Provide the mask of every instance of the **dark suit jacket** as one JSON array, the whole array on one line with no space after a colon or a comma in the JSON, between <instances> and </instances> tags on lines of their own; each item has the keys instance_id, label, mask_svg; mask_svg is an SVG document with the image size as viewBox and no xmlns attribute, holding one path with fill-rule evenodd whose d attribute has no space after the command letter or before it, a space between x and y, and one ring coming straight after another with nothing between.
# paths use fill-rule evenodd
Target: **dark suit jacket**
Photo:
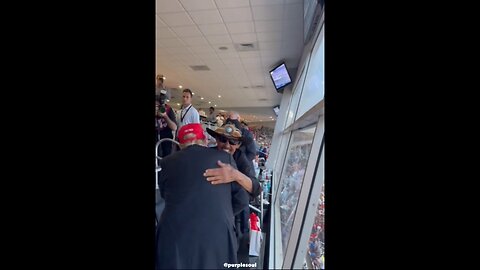
<instances>
[{"instance_id":1,"label":"dark suit jacket","mask_svg":"<svg viewBox=\"0 0 480 270\"><path fill-rule=\"evenodd\" d=\"M214 149L193 145L172 154L160 161L161 170L159 180L160 193L165 200L165 207L159 222L157 234L157 254L156 259L157 269L176 269L195 268L224 269L223 263L237 263L236 253L237 243L234 224L234 216L248 205L248 196L245 190L235 183L212 185L203 175L206 169L218 167L217 162L218 160L236 167L235 161L228 153Z\"/></svg>"}]
</instances>

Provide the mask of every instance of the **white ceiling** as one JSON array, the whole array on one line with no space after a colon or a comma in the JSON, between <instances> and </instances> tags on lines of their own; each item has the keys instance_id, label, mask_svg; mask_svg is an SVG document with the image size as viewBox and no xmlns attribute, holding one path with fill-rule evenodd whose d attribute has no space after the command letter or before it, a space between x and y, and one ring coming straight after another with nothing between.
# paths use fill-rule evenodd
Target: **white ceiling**
<instances>
[{"instance_id":1,"label":"white ceiling","mask_svg":"<svg viewBox=\"0 0 480 270\"><path fill-rule=\"evenodd\" d=\"M281 95L275 91L269 73L273 66L284 60L293 78L303 49L303 0L156 0L156 72L166 77L165 86L172 89L171 106L181 102L181 90L177 87L190 88L195 94L193 104L198 108L206 108L216 104L218 109L236 110L248 121L254 121L254 116L270 121L270 116L274 116L272 108L280 103ZM254 43L259 49L252 51L237 51L234 45L239 43ZM189 67L194 65L206 65L211 69L207 71L194 71ZM226 50L219 50L221 46L229 48Z\"/></svg>"}]
</instances>

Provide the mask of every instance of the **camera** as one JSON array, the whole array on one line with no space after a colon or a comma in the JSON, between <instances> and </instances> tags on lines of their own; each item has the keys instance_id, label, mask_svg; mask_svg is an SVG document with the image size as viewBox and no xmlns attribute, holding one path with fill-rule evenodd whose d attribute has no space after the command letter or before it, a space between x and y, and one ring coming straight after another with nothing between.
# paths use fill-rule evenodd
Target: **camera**
<instances>
[{"instance_id":1,"label":"camera","mask_svg":"<svg viewBox=\"0 0 480 270\"><path fill-rule=\"evenodd\" d=\"M159 113L159 112L161 113L165 113L166 109L164 105L162 104L163 105L159 105L157 104L155 108L156 113L156 117L159 118L161 117Z\"/></svg>"},{"instance_id":2,"label":"camera","mask_svg":"<svg viewBox=\"0 0 480 270\"><path fill-rule=\"evenodd\" d=\"M159 111L162 113L165 113L166 111L166 109L164 105L162 104L157 107L159 107Z\"/></svg>"}]
</instances>

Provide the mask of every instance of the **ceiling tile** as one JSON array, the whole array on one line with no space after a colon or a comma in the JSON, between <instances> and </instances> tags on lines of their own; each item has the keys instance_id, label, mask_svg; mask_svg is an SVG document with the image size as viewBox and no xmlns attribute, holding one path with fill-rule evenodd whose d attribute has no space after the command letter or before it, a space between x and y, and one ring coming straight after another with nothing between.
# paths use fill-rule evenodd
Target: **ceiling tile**
<instances>
[{"instance_id":1,"label":"ceiling tile","mask_svg":"<svg viewBox=\"0 0 480 270\"><path fill-rule=\"evenodd\" d=\"M178 26L172 27L172 30L180 37L185 37L202 36L202 34L198 28L197 26L193 25L191 26Z\"/></svg>"},{"instance_id":2,"label":"ceiling tile","mask_svg":"<svg viewBox=\"0 0 480 270\"><path fill-rule=\"evenodd\" d=\"M263 49L260 53L262 58L281 58L282 56L282 52L274 51L263 51Z\"/></svg>"},{"instance_id":3,"label":"ceiling tile","mask_svg":"<svg viewBox=\"0 0 480 270\"><path fill-rule=\"evenodd\" d=\"M162 48L177 47L184 47L184 44L180 39L176 38L172 38L168 39L158 39L156 42L157 45Z\"/></svg>"},{"instance_id":4,"label":"ceiling tile","mask_svg":"<svg viewBox=\"0 0 480 270\"><path fill-rule=\"evenodd\" d=\"M177 26L190 25L194 25L194 23L190 17L186 12L182 12L180 13L175 13L161 14L157 15L169 26Z\"/></svg>"},{"instance_id":5,"label":"ceiling tile","mask_svg":"<svg viewBox=\"0 0 480 270\"><path fill-rule=\"evenodd\" d=\"M225 58L227 59L222 59L222 62L227 66L240 66L242 65L242 61L241 63L240 58Z\"/></svg>"},{"instance_id":6,"label":"ceiling tile","mask_svg":"<svg viewBox=\"0 0 480 270\"><path fill-rule=\"evenodd\" d=\"M185 63L187 66L200 65L205 65L204 61L198 58L191 58L187 59L184 59L182 60L184 64Z\"/></svg>"},{"instance_id":7,"label":"ceiling tile","mask_svg":"<svg viewBox=\"0 0 480 270\"><path fill-rule=\"evenodd\" d=\"M213 60L218 60L220 59L217 55L216 53L196 53L196 56L200 58L201 59L206 60L210 60L215 59Z\"/></svg>"},{"instance_id":8,"label":"ceiling tile","mask_svg":"<svg viewBox=\"0 0 480 270\"><path fill-rule=\"evenodd\" d=\"M248 33L255 32L255 30L253 22L235 22L233 23L226 23L229 33L233 34L244 33Z\"/></svg>"},{"instance_id":9,"label":"ceiling tile","mask_svg":"<svg viewBox=\"0 0 480 270\"><path fill-rule=\"evenodd\" d=\"M156 28L163 27L167 27L167 25L162 21L160 17L159 18L157 14L156 17Z\"/></svg>"},{"instance_id":10,"label":"ceiling tile","mask_svg":"<svg viewBox=\"0 0 480 270\"><path fill-rule=\"evenodd\" d=\"M188 11L205 10L209 10L216 9L216 6L214 1L212 0L180 0L180 1L184 8Z\"/></svg>"},{"instance_id":11,"label":"ceiling tile","mask_svg":"<svg viewBox=\"0 0 480 270\"><path fill-rule=\"evenodd\" d=\"M238 55L234 47L233 43L226 43L224 44L216 44L214 47L219 57L229 57L229 55L236 55L234 56L238 58ZM221 47L226 47L229 49L227 50L222 50L218 49Z\"/></svg>"},{"instance_id":12,"label":"ceiling tile","mask_svg":"<svg viewBox=\"0 0 480 270\"><path fill-rule=\"evenodd\" d=\"M260 41L259 44L259 49L261 52L264 51L271 51L282 52L280 51L282 48L282 42L274 42L270 41L266 42Z\"/></svg>"},{"instance_id":13,"label":"ceiling tile","mask_svg":"<svg viewBox=\"0 0 480 270\"><path fill-rule=\"evenodd\" d=\"M248 7L250 6L249 0L215 0L216 4L219 9L228 8Z\"/></svg>"},{"instance_id":14,"label":"ceiling tile","mask_svg":"<svg viewBox=\"0 0 480 270\"><path fill-rule=\"evenodd\" d=\"M263 57L261 58L263 66L266 67L270 71L273 67L275 65L279 63L282 58L283 57Z\"/></svg>"},{"instance_id":15,"label":"ceiling tile","mask_svg":"<svg viewBox=\"0 0 480 270\"><path fill-rule=\"evenodd\" d=\"M254 33L248 33L246 34L232 34L231 36L234 43L249 43L256 42L257 40L257 35Z\"/></svg>"},{"instance_id":16,"label":"ceiling tile","mask_svg":"<svg viewBox=\"0 0 480 270\"><path fill-rule=\"evenodd\" d=\"M200 25L203 24L210 24L223 23L222 18L219 13L218 10L208 10L204 11L195 11L189 12L190 15L195 23Z\"/></svg>"},{"instance_id":17,"label":"ceiling tile","mask_svg":"<svg viewBox=\"0 0 480 270\"><path fill-rule=\"evenodd\" d=\"M226 67L225 66L221 61L215 62L217 61L204 61L207 66L212 70L221 71L225 70ZM219 74L215 74L220 77L222 75ZM224 77L222 77L220 78L224 79Z\"/></svg>"},{"instance_id":18,"label":"ceiling tile","mask_svg":"<svg viewBox=\"0 0 480 270\"><path fill-rule=\"evenodd\" d=\"M209 43L213 45L218 44L232 43L232 40L229 35L220 35L218 36L206 36L207 39Z\"/></svg>"},{"instance_id":19,"label":"ceiling tile","mask_svg":"<svg viewBox=\"0 0 480 270\"><path fill-rule=\"evenodd\" d=\"M258 51L245 51L243 52L238 52L239 57L242 58L260 58L260 52Z\"/></svg>"},{"instance_id":20,"label":"ceiling tile","mask_svg":"<svg viewBox=\"0 0 480 270\"><path fill-rule=\"evenodd\" d=\"M248 21L252 21L252 15L251 11L249 7L248 7L243 8L225 9L220 9L220 12L225 23L226 22L237 22Z\"/></svg>"},{"instance_id":21,"label":"ceiling tile","mask_svg":"<svg viewBox=\"0 0 480 270\"><path fill-rule=\"evenodd\" d=\"M176 55L181 54L191 54L187 47L181 46L173 46L175 47L166 48L166 51L170 53L170 54L174 54Z\"/></svg>"},{"instance_id":22,"label":"ceiling tile","mask_svg":"<svg viewBox=\"0 0 480 270\"><path fill-rule=\"evenodd\" d=\"M180 3L176 0L156 0L156 13L160 14L161 13L165 13L180 12L185 11Z\"/></svg>"},{"instance_id":23,"label":"ceiling tile","mask_svg":"<svg viewBox=\"0 0 480 270\"><path fill-rule=\"evenodd\" d=\"M185 37L181 39L186 45L190 47L195 46L210 45L204 37Z\"/></svg>"},{"instance_id":24,"label":"ceiling tile","mask_svg":"<svg viewBox=\"0 0 480 270\"><path fill-rule=\"evenodd\" d=\"M284 27L283 22L282 20L275 20L273 21L254 21L255 26L255 30L257 33L270 32L278 32L282 31Z\"/></svg>"},{"instance_id":25,"label":"ceiling tile","mask_svg":"<svg viewBox=\"0 0 480 270\"><path fill-rule=\"evenodd\" d=\"M283 32L266 32L262 33L258 33L257 35L259 43L260 42L274 42L281 41L283 36L282 33ZM303 35L303 32L299 32L302 33Z\"/></svg>"},{"instance_id":26,"label":"ceiling tile","mask_svg":"<svg viewBox=\"0 0 480 270\"><path fill-rule=\"evenodd\" d=\"M223 67L224 67L224 64L220 59L216 58L212 58L204 60L205 64L210 65L219 65Z\"/></svg>"},{"instance_id":27,"label":"ceiling tile","mask_svg":"<svg viewBox=\"0 0 480 270\"><path fill-rule=\"evenodd\" d=\"M171 28L165 27L161 28L157 28L156 31L156 39L172 38L176 38L177 37L174 32L173 32L169 29Z\"/></svg>"},{"instance_id":28,"label":"ceiling tile","mask_svg":"<svg viewBox=\"0 0 480 270\"><path fill-rule=\"evenodd\" d=\"M283 6L281 5L270 5L268 6L258 6L253 9L252 8L253 13L253 17L255 21L279 20L283 18Z\"/></svg>"},{"instance_id":29,"label":"ceiling tile","mask_svg":"<svg viewBox=\"0 0 480 270\"><path fill-rule=\"evenodd\" d=\"M283 4L284 0L250 0L251 6L259 6L272 5L276 5Z\"/></svg>"},{"instance_id":30,"label":"ceiling tile","mask_svg":"<svg viewBox=\"0 0 480 270\"><path fill-rule=\"evenodd\" d=\"M195 53L213 53L216 51L210 46L193 46L188 48Z\"/></svg>"},{"instance_id":31,"label":"ceiling tile","mask_svg":"<svg viewBox=\"0 0 480 270\"><path fill-rule=\"evenodd\" d=\"M203 25L199 25L199 27L202 33L207 36L208 35L217 35L228 34L228 32L224 24L223 23L221 24L213 24Z\"/></svg>"},{"instance_id":32,"label":"ceiling tile","mask_svg":"<svg viewBox=\"0 0 480 270\"><path fill-rule=\"evenodd\" d=\"M258 67L261 66L261 62L260 58L241 58L241 62L245 65L254 65Z\"/></svg>"},{"instance_id":33,"label":"ceiling tile","mask_svg":"<svg viewBox=\"0 0 480 270\"><path fill-rule=\"evenodd\" d=\"M253 71L247 74L249 74L253 76L259 76L257 75L262 73L257 73L258 70L261 70L262 66L262 64L260 60L258 64L243 64L244 68L248 71Z\"/></svg>"},{"instance_id":34,"label":"ceiling tile","mask_svg":"<svg viewBox=\"0 0 480 270\"><path fill-rule=\"evenodd\" d=\"M176 56L179 61L187 61L191 59L195 59L197 58L194 54L190 53L187 54L179 55Z\"/></svg>"}]
</instances>

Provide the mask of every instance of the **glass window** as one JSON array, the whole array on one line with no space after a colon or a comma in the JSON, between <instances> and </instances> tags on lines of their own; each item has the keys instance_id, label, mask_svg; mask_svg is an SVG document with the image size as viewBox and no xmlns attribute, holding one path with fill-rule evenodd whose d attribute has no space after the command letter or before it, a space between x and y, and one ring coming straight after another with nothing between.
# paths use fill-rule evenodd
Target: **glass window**
<instances>
[{"instance_id":1,"label":"glass window","mask_svg":"<svg viewBox=\"0 0 480 270\"><path fill-rule=\"evenodd\" d=\"M305 82L303 87L302 96L298 107L298 111L295 119L297 119L319 102L324 98L324 40L323 29L318 37L309 62Z\"/></svg>"},{"instance_id":2,"label":"glass window","mask_svg":"<svg viewBox=\"0 0 480 270\"><path fill-rule=\"evenodd\" d=\"M287 114L286 119L286 123L285 127L287 127L293 123L300 99L300 97L302 92L306 71L305 73L306 68L304 68L301 75L296 83L294 88L293 95ZM308 62L307 60L305 66L309 63Z\"/></svg>"},{"instance_id":3,"label":"glass window","mask_svg":"<svg viewBox=\"0 0 480 270\"><path fill-rule=\"evenodd\" d=\"M283 254L285 254L286 249L289 239L297 206L305 172L315 132L316 126L307 129L294 131L292 135L287 153L287 157L284 164L280 182L280 190L279 197L276 201L280 210L281 232Z\"/></svg>"},{"instance_id":4,"label":"glass window","mask_svg":"<svg viewBox=\"0 0 480 270\"><path fill-rule=\"evenodd\" d=\"M316 211L313 225L311 229L310 236L308 242L308 248L306 260L305 265L309 265L314 269L325 269L324 263L325 257L324 258L325 236L325 220L324 216L325 206L324 185L322 185L321 193Z\"/></svg>"}]
</instances>

